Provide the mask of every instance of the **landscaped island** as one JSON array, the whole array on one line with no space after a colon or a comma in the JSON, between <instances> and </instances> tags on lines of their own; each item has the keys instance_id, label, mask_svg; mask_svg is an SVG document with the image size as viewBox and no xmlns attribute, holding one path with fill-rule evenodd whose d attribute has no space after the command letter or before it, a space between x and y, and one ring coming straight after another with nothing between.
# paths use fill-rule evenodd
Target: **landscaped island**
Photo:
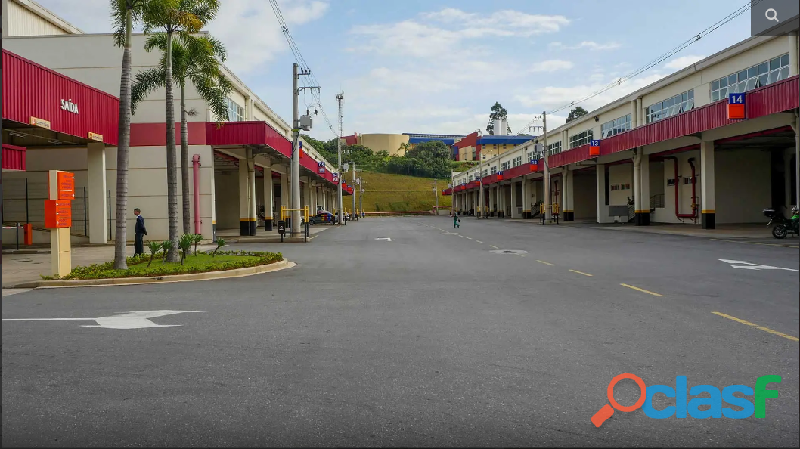
<instances>
[{"instance_id":1,"label":"landscaped island","mask_svg":"<svg viewBox=\"0 0 800 449\"><path fill-rule=\"evenodd\" d=\"M164 260L165 249L169 250L170 246L169 242L151 242L149 246L151 251L149 256L127 258L128 269L124 270L115 270L113 261L84 267L75 267L66 277L41 276L45 280L83 280L140 277L151 277L224 271L272 264L284 260L281 253L244 251L219 251L219 248L225 245L224 240L217 241L217 248L212 251L195 251L187 256L188 246L183 244L186 240L182 239L181 257L180 262L171 263Z\"/></svg>"}]
</instances>

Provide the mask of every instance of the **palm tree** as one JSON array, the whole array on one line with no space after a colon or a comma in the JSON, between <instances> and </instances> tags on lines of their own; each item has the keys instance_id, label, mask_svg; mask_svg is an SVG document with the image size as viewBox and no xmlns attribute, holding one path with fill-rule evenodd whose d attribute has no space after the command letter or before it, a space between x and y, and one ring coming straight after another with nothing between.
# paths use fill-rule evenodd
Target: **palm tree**
<instances>
[{"instance_id":1,"label":"palm tree","mask_svg":"<svg viewBox=\"0 0 800 449\"><path fill-rule=\"evenodd\" d=\"M145 26L145 33L149 33L156 29L162 30L166 36L165 55L166 120L167 178L169 226L169 240L173 242L172 248L178 248L178 241L177 170L174 122L173 66L172 43L174 35L186 36L197 32L215 17L219 7L218 0L149 0L145 9L143 19ZM168 262L178 262L178 252L174 249L168 252L167 258Z\"/></svg>"},{"instance_id":2,"label":"palm tree","mask_svg":"<svg viewBox=\"0 0 800 449\"><path fill-rule=\"evenodd\" d=\"M132 62L131 53L131 38L134 24L141 20L147 0L110 0L110 6L115 45L123 48L119 103L119 126L117 152L116 217L115 253L114 264L114 269L127 269L126 259L127 227L127 206L129 151L131 111L130 107L131 99L131 85L130 78Z\"/></svg>"},{"instance_id":3,"label":"palm tree","mask_svg":"<svg viewBox=\"0 0 800 449\"><path fill-rule=\"evenodd\" d=\"M207 102L219 121L228 121L228 113L226 99L233 86L221 71L220 64L226 57L226 52L222 43L210 36L201 36L185 35L173 40L172 51L173 79L180 88L181 118L181 186L183 201L183 234L191 234L191 197L189 189L189 167L188 128L187 115L191 113L186 109L185 98L186 82L192 82L203 100ZM138 103L144 99L146 95L156 89L165 87L166 79L166 33L159 33L149 37L145 45L147 52L157 47L164 53L159 66L138 73L132 88L132 100L131 109L134 114Z\"/></svg>"}]
</instances>

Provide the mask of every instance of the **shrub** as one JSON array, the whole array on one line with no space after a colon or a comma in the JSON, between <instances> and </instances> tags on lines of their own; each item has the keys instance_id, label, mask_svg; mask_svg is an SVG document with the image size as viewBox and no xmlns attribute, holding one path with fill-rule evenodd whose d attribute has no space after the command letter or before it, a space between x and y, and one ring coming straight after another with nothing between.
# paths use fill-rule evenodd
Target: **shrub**
<instances>
[{"instance_id":1,"label":"shrub","mask_svg":"<svg viewBox=\"0 0 800 449\"><path fill-rule=\"evenodd\" d=\"M283 260L282 253L242 251L222 251L216 253L217 255L238 256L245 256L238 260L214 261L200 266L196 265L163 264L151 267L149 265L143 269L135 269L120 270L114 269L113 262L109 262L81 267L75 267L67 276L58 279L70 280L75 279L100 279L134 277L148 277L230 270L271 264ZM164 252L151 254L153 258L163 257ZM57 279L52 276L40 276L46 280ZM131 265L142 265L143 259ZM199 254L212 255L211 251Z\"/></svg>"}]
</instances>

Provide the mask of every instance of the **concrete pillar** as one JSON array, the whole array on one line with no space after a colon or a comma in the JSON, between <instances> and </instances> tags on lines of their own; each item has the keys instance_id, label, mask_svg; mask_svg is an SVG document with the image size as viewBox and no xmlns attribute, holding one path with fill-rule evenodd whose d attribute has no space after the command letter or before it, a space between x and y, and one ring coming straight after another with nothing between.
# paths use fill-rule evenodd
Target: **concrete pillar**
<instances>
[{"instance_id":1,"label":"concrete pillar","mask_svg":"<svg viewBox=\"0 0 800 449\"><path fill-rule=\"evenodd\" d=\"M644 149L640 147L638 150L638 171L637 164L633 164L635 173L634 178L635 218L635 225L640 226L646 226L650 224L650 172L649 155L644 154Z\"/></svg>"},{"instance_id":2,"label":"concrete pillar","mask_svg":"<svg viewBox=\"0 0 800 449\"><path fill-rule=\"evenodd\" d=\"M792 205L792 193L794 186L792 182L792 173L794 169L792 163L792 159L795 149L793 148L788 148L783 152L784 172L784 181L785 199L784 206L785 208L784 215L789 215Z\"/></svg>"},{"instance_id":3,"label":"concrete pillar","mask_svg":"<svg viewBox=\"0 0 800 449\"><path fill-rule=\"evenodd\" d=\"M563 172L563 199L563 221L574 221L574 193L573 182L574 172L570 170L566 165Z\"/></svg>"},{"instance_id":4,"label":"concrete pillar","mask_svg":"<svg viewBox=\"0 0 800 449\"><path fill-rule=\"evenodd\" d=\"M281 173L280 184L280 202L282 208L288 208L290 191L289 193L289 175L286 173ZM280 209L277 211L280 220ZM287 217L281 217L286 221Z\"/></svg>"},{"instance_id":5,"label":"concrete pillar","mask_svg":"<svg viewBox=\"0 0 800 449\"><path fill-rule=\"evenodd\" d=\"M302 200L303 206L308 206L310 215L314 215L314 210L313 208L311 195L312 187L312 182L311 177L307 177L304 182L303 195L302 193L303 201ZM300 216L304 217L304 213L302 211Z\"/></svg>"},{"instance_id":6,"label":"concrete pillar","mask_svg":"<svg viewBox=\"0 0 800 449\"><path fill-rule=\"evenodd\" d=\"M511 180L510 187L510 214L509 214L511 218L519 218L516 212L517 210L516 203L517 205L516 182Z\"/></svg>"},{"instance_id":7,"label":"concrete pillar","mask_svg":"<svg viewBox=\"0 0 800 449\"><path fill-rule=\"evenodd\" d=\"M638 121L638 110L637 106L638 102L637 99L633 99L635 100L632 100L630 105L631 111L631 124L632 128L636 128ZM599 137L602 138L602 136Z\"/></svg>"},{"instance_id":8,"label":"concrete pillar","mask_svg":"<svg viewBox=\"0 0 800 449\"><path fill-rule=\"evenodd\" d=\"M641 98L637 98L636 101L637 121L635 125L635 127L639 127L644 125L646 122L645 112L644 111Z\"/></svg>"},{"instance_id":9,"label":"concrete pillar","mask_svg":"<svg viewBox=\"0 0 800 449\"><path fill-rule=\"evenodd\" d=\"M255 199L255 183L254 162L251 149L246 149L246 159L239 159L239 186L240 220L240 236L250 236L255 235L256 228Z\"/></svg>"},{"instance_id":10,"label":"concrete pillar","mask_svg":"<svg viewBox=\"0 0 800 449\"><path fill-rule=\"evenodd\" d=\"M521 183L522 184L521 191L521 200L522 214L522 218L529 218L530 209L530 205L529 196L530 198L529 189L529 180L523 175Z\"/></svg>"},{"instance_id":11,"label":"concrete pillar","mask_svg":"<svg viewBox=\"0 0 800 449\"><path fill-rule=\"evenodd\" d=\"M87 169L88 179L87 194L88 206L88 212L89 242L107 244L109 239L108 230L108 214L106 164L106 156L104 143L88 143L88 165Z\"/></svg>"},{"instance_id":12,"label":"concrete pillar","mask_svg":"<svg viewBox=\"0 0 800 449\"><path fill-rule=\"evenodd\" d=\"M597 200L596 204L597 210L597 223L611 223L615 220L609 216L609 207L606 203L606 179L607 181L606 166L603 164L597 164L596 168L597 188Z\"/></svg>"},{"instance_id":13,"label":"concrete pillar","mask_svg":"<svg viewBox=\"0 0 800 449\"><path fill-rule=\"evenodd\" d=\"M274 186L272 178L271 162L268 158L267 163L264 167L264 204L265 210L264 214L265 218L265 231L273 231L274 209Z\"/></svg>"},{"instance_id":14,"label":"concrete pillar","mask_svg":"<svg viewBox=\"0 0 800 449\"><path fill-rule=\"evenodd\" d=\"M789 42L789 59L790 69L789 76L794 76L800 74L800 62L798 59L799 54L798 43L798 32L794 31L789 35L786 36L786 38Z\"/></svg>"},{"instance_id":15,"label":"concrete pillar","mask_svg":"<svg viewBox=\"0 0 800 449\"><path fill-rule=\"evenodd\" d=\"M506 190L505 186L501 184L498 184L498 210L503 218L507 217L506 210L506 205L507 201L505 196Z\"/></svg>"},{"instance_id":16,"label":"concrete pillar","mask_svg":"<svg viewBox=\"0 0 800 449\"><path fill-rule=\"evenodd\" d=\"M700 166L701 190L701 200L702 204L701 211L701 225L702 229L715 229L715 166L714 141L701 141Z\"/></svg>"}]
</instances>

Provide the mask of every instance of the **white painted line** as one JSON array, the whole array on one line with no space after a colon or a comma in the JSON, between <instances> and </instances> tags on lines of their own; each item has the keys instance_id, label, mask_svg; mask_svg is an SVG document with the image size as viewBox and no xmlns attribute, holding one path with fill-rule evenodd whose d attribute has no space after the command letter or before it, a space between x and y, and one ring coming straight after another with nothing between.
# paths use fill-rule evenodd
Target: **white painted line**
<instances>
[{"instance_id":1,"label":"white painted line","mask_svg":"<svg viewBox=\"0 0 800 449\"><path fill-rule=\"evenodd\" d=\"M466 238L470 240L473 240L473 238L467 236Z\"/></svg>"},{"instance_id":2,"label":"white painted line","mask_svg":"<svg viewBox=\"0 0 800 449\"><path fill-rule=\"evenodd\" d=\"M164 316L185 313L205 313L202 311L183 311L161 310L159 311L133 311L125 313L119 313L113 316L89 318L39 318L17 319L3 319L3 321L95 321L98 325L83 325L80 327L95 328L124 329L129 329L171 327L178 327L183 325L159 325L152 322L149 318L156 318Z\"/></svg>"},{"instance_id":3,"label":"white painted line","mask_svg":"<svg viewBox=\"0 0 800 449\"><path fill-rule=\"evenodd\" d=\"M386 237L384 238L375 238L376 241L380 241L378 240L385 241L391 241L391 238Z\"/></svg>"},{"instance_id":4,"label":"white painted line","mask_svg":"<svg viewBox=\"0 0 800 449\"><path fill-rule=\"evenodd\" d=\"M495 249L500 249L496 246L492 245L490 246Z\"/></svg>"},{"instance_id":5,"label":"white painted line","mask_svg":"<svg viewBox=\"0 0 800 449\"><path fill-rule=\"evenodd\" d=\"M748 262L742 261L731 260L723 259L719 259L720 261L731 264L731 267L735 269L747 269L759 271L762 270L782 270L796 272L800 271L800 270L789 268L785 268L766 265L760 265Z\"/></svg>"},{"instance_id":6,"label":"white painted line","mask_svg":"<svg viewBox=\"0 0 800 449\"><path fill-rule=\"evenodd\" d=\"M481 244L483 244L483 242L478 240L474 240L478 243Z\"/></svg>"}]
</instances>

